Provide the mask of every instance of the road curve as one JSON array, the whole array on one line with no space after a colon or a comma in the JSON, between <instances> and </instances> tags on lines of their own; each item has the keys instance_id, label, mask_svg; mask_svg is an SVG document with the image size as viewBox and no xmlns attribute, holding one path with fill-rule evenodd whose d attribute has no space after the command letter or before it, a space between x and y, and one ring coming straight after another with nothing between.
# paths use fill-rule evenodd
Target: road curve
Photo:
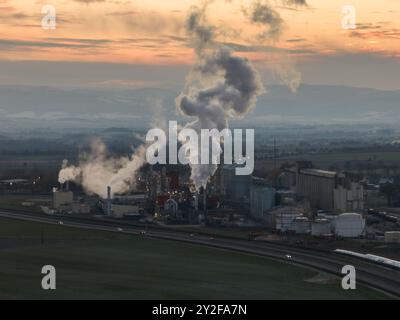
<instances>
[{"instance_id":1,"label":"road curve","mask_svg":"<svg viewBox=\"0 0 400 320\"><path fill-rule=\"evenodd\" d=\"M219 237L211 238L209 236L199 235L194 236L187 233L171 231L148 230L144 236L151 238L184 242L221 249L237 251L244 253L267 257L291 263L309 267L332 274L340 276L343 266L348 265L352 265L356 268L357 276L357 282L382 291L392 296L400 299L400 271L391 269L384 266L364 261L356 258L344 256L333 253L327 253L300 248L291 247L267 242L249 241L237 239ZM98 230L143 236L142 228L124 225L118 227L107 221L99 220L86 220L83 222L78 218L70 217L64 219L64 217L46 216L23 213L7 212L0 212L0 217L51 224L62 224L63 226L76 228Z\"/></svg>"}]
</instances>

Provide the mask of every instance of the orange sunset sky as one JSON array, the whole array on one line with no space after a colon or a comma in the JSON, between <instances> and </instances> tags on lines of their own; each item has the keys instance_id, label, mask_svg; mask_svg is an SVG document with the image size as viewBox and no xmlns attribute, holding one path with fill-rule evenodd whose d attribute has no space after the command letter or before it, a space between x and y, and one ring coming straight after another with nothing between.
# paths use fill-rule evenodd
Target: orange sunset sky
<instances>
[{"instance_id":1,"label":"orange sunset sky","mask_svg":"<svg viewBox=\"0 0 400 320\"><path fill-rule=\"evenodd\" d=\"M187 0L0 0L0 61L53 61L119 63L147 65L187 65L193 62L193 51L188 45L184 28L186 13L192 5L199 5L201 1ZM263 29L259 26L251 25L243 13L243 9L251 1L239 0L214 0L208 8L209 22L216 26L218 31L218 41L230 44L239 54L248 57L257 63L267 65L276 60L287 60L294 64L317 64L331 57L372 57L371 63L378 65L387 60L394 64L398 64L400 60L400 0L307 0L308 7L287 8L278 1L269 1L279 12L285 22L284 33L278 41L258 41L257 36ZM56 8L57 18L57 26L55 30L44 30L41 26L41 10L44 4L51 4ZM343 5L352 4L356 9L357 28L353 30L344 30L341 25ZM400 89L400 85L382 85L381 87Z\"/></svg>"}]
</instances>

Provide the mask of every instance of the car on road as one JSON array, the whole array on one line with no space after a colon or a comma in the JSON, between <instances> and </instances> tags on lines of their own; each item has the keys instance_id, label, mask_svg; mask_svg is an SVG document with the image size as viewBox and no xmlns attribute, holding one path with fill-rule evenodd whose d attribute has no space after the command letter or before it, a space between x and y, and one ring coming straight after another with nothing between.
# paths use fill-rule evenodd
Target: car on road
<instances>
[{"instance_id":1,"label":"car on road","mask_svg":"<svg viewBox=\"0 0 400 320\"><path fill-rule=\"evenodd\" d=\"M285 257L287 260L292 260L292 256L290 254L286 254Z\"/></svg>"}]
</instances>

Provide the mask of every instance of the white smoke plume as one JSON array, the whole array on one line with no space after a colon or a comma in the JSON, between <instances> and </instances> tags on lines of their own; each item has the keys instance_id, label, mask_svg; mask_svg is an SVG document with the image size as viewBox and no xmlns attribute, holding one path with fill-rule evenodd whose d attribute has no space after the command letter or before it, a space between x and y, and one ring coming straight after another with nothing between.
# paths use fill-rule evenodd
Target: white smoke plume
<instances>
[{"instance_id":1,"label":"white smoke plume","mask_svg":"<svg viewBox=\"0 0 400 320\"><path fill-rule=\"evenodd\" d=\"M82 185L85 190L88 194L95 194L104 198L107 198L107 186L111 186L112 194L124 194L135 186L137 170L145 163L145 148L143 145L137 148L133 154L129 157L115 158L110 157L104 144L101 141L97 140L91 144L91 151L88 156L82 158L78 166L68 166L64 160L62 169L59 174L59 182L64 183L69 180Z\"/></svg>"},{"instance_id":2,"label":"white smoke plume","mask_svg":"<svg viewBox=\"0 0 400 320\"><path fill-rule=\"evenodd\" d=\"M243 11L246 16L252 24L262 27L264 30L258 34L257 39L258 42L271 41L277 41L281 36L285 28L285 24L278 11L271 5L270 1L264 0L254 0L248 8L244 8ZM287 87L293 92L297 92L301 82L301 73L295 68L294 64L288 54L280 53L274 57L275 63L269 65ZM277 0L281 3L289 7L298 7L302 6L304 7L308 6L306 0Z\"/></svg>"},{"instance_id":3,"label":"white smoke plume","mask_svg":"<svg viewBox=\"0 0 400 320\"><path fill-rule=\"evenodd\" d=\"M276 11L268 1L257 0L252 3L249 8L244 8L243 11L251 23L267 28L257 36L258 40L275 40L279 39L282 33L284 25L283 21L278 11Z\"/></svg>"},{"instance_id":4,"label":"white smoke plume","mask_svg":"<svg viewBox=\"0 0 400 320\"><path fill-rule=\"evenodd\" d=\"M202 129L215 129L222 130L229 127L229 119L240 119L249 113L255 105L258 96L265 91L259 75L248 60L234 55L230 49L214 42L214 28L207 23L206 14L207 4L200 8L193 6L187 20L187 31L194 45L196 57L196 61L183 92L176 99L177 108L183 115L193 118L192 122L185 127L195 129L198 133ZM191 178L196 188L206 187L209 177L213 175L217 168L214 164L207 165L191 163Z\"/></svg>"},{"instance_id":5,"label":"white smoke plume","mask_svg":"<svg viewBox=\"0 0 400 320\"><path fill-rule=\"evenodd\" d=\"M103 198L107 198L107 187L110 186L112 194L123 194L135 188L136 179L138 170L145 164L146 150L146 144L144 143L137 147L130 157L114 158L110 156L104 143L99 140L94 140L91 145L91 150L88 155L84 154L80 158L78 166L69 165L67 160L63 160L62 168L59 174L59 182L64 183L68 181L72 181L83 186L84 190L89 194L95 194ZM147 100L150 110L154 115L150 124L152 126L166 130L167 126L164 112L164 108L162 100L150 96ZM137 139L143 139L140 136L136 136Z\"/></svg>"}]
</instances>

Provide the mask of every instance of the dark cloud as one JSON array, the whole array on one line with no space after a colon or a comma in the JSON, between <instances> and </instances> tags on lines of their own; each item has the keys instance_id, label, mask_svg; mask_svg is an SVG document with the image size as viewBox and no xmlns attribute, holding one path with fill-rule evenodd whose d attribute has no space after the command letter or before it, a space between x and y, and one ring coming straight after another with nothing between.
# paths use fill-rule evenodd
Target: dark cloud
<instances>
[{"instance_id":1,"label":"dark cloud","mask_svg":"<svg viewBox=\"0 0 400 320\"><path fill-rule=\"evenodd\" d=\"M134 11L118 11L116 12L112 12L105 14L108 16L132 16L136 14L138 14L138 12Z\"/></svg>"},{"instance_id":2,"label":"dark cloud","mask_svg":"<svg viewBox=\"0 0 400 320\"><path fill-rule=\"evenodd\" d=\"M259 46L255 45L245 45L232 42L224 42L222 44L238 52L263 52L293 54L315 54L316 52L312 50L305 48L292 49L282 48L276 46L260 45Z\"/></svg>"},{"instance_id":3,"label":"dark cloud","mask_svg":"<svg viewBox=\"0 0 400 320\"><path fill-rule=\"evenodd\" d=\"M284 23L280 15L270 4L261 2L259 0L252 3L252 5L248 9L244 9L244 12L252 24L268 27L266 28L268 29L258 35L258 38L263 39L271 38L272 39L277 40L281 35Z\"/></svg>"},{"instance_id":4,"label":"dark cloud","mask_svg":"<svg viewBox=\"0 0 400 320\"><path fill-rule=\"evenodd\" d=\"M362 40L375 39L385 39L400 40L400 29L398 29L392 28L394 29L381 30L377 28L371 29L367 28L369 29L359 29L362 31L355 30L351 31L350 36L355 38L364 39Z\"/></svg>"},{"instance_id":5,"label":"dark cloud","mask_svg":"<svg viewBox=\"0 0 400 320\"><path fill-rule=\"evenodd\" d=\"M304 38L294 38L292 39L287 39L286 42L292 43L305 42L308 40Z\"/></svg>"},{"instance_id":6,"label":"dark cloud","mask_svg":"<svg viewBox=\"0 0 400 320\"><path fill-rule=\"evenodd\" d=\"M50 48L90 48L96 46L95 44L91 43L73 43L54 41L30 41L26 40L8 39L0 39L0 48L8 48L27 47Z\"/></svg>"},{"instance_id":7,"label":"dark cloud","mask_svg":"<svg viewBox=\"0 0 400 320\"><path fill-rule=\"evenodd\" d=\"M268 39L277 40L281 35L284 28L284 22L279 13L268 1L256 0L247 8L244 8L244 12L252 24L261 26L265 26L267 29L257 36L261 40ZM303 6L307 6L306 0L280 0L280 3L288 8L292 9L297 10L297 7Z\"/></svg>"},{"instance_id":8,"label":"dark cloud","mask_svg":"<svg viewBox=\"0 0 400 320\"><path fill-rule=\"evenodd\" d=\"M282 2L284 5L291 6L306 6L308 5L306 0L282 0Z\"/></svg>"}]
</instances>

